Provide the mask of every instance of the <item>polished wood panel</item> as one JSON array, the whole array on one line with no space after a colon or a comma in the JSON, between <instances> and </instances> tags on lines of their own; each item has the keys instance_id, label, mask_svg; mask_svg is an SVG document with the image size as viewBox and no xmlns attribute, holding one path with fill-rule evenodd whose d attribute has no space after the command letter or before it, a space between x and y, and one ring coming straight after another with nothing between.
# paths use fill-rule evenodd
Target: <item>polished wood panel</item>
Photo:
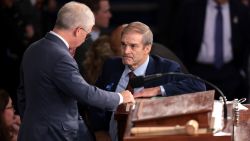
<instances>
[{"instance_id":1,"label":"polished wood panel","mask_svg":"<svg viewBox=\"0 0 250 141\"><path fill-rule=\"evenodd\" d=\"M192 136L188 135L153 135L139 136L135 136L131 134L130 129L133 127L132 122L128 122L131 121L131 116L128 116L128 120L124 136L123 140L126 141L161 141L167 141L165 140L172 141L229 141L231 140L231 136L229 135L220 136L216 136L211 133L209 133L197 135Z\"/></svg>"},{"instance_id":2,"label":"polished wood panel","mask_svg":"<svg viewBox=\"0 0 250 141\"><path fill-rule=\"evenodd\" d=\"M228 120L225 130L222 131L230 133L233 135L223 135L219 136L214 134L202 134L194 136L184 135L161 135L135 136L131 135L130 130L133 126L131 121L131 116L128 116L128 120L123 140L126 141L166 141L164 140L173 141L250 141L250 104L245 104L245 106L249 109L246 111L240 111L240 119L238 124L234 124L233 120ZM232 110L231 108L227 110Z\"/></svg>"},{"instance_id":3,"label":"polished wood panel","mask_svg":"<svg viewBox=\"0 0 250 141\"><path fill-rule=\"evenodd\" d=\"M238 124L234 126L232 127L234 127L233 131L234 135L234 141L250 141L250 109L249 111L250 107L250 104L243 105L249 109L246 111L240 111L240 119Z\"/></svg>"}]
</instances>

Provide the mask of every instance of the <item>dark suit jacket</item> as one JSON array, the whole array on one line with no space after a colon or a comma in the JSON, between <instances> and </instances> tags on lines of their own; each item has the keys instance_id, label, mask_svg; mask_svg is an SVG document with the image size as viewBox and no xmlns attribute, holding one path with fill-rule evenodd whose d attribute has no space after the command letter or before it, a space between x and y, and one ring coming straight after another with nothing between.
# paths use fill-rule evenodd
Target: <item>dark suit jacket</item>
<instances>
[{"instance_id":1,"label":"dark suit jacket","mask_svg":"<svg viewBox=\"0 0 250 141\"><path fill-rule=\"evenodd\" d=\"M206 8L207 0L186 0L180 9L180 13L178 22L179 26L178 27L176 43L178 45L173 49L179 57L180 57L184 64L189 70L195 65L196 61L201 45L203 38L205 20L206 12ZM248 49L250 46L250 39L249 35L250 31L249 20L249 16L246 7L240 4L238 0L229 0L229 4L231 23L231 31L232 39L231 39L233 55L234 59L233 58L233 63L236 67L245 69L246 63L247 63Z\"/></svg>"},{"instance_id":2,"label":"dark suit jacket","mask_svg":"<svg viewBox=\"0 0 250 141\"><path fill-rule=\"evenodd\" d=\"M79 127L77 100L81 103L100 108L104 110L115 110L119 102L119 97L117 94L101 90L93 86L88 85L79 73L77 64L68 51L68 49L62 40L50 33L48 33L45 37L31 45L26 51L23 58L21 69L21 83L18 91L19 105L22 122L18 139L18 141L71 141L76 140ZM87 134L86 125L85 128L81 134ZM88 140L86 138L81 140Z\"/></svg>"},{"instance_id":3,"label":"dark suit jacket","mask_svg":"<svg viewBox=\"0 0 250 141\"><path fill-rule=\"evenodd\" d=\"M180 76L182 77L172 76L167 76L162 79L148 83L145 84L145 88L155 87L158 86L163 85L164 88L167 96L171 96L179 94L189 93L194 92L206 90L204 84L198 81L190 79L191 78ZM108 60L107 60L103 67L103 71L101 75L96 84L99 88L104 89L110 91L115 91L116 89L125 67L122 62L122 58L112 58ZM156 56L152 55L151 57L150 55L149 63L146 70L146 75L154 74L158 73L175 72L180 72L180 65L173 61ZM110 112L103 112L100 110L96 109L97 112L95 114L92 110L90 117L92 122L91 123L94 128L94 130L108 130L110 118Z\"/></svg>"}]
</instances>

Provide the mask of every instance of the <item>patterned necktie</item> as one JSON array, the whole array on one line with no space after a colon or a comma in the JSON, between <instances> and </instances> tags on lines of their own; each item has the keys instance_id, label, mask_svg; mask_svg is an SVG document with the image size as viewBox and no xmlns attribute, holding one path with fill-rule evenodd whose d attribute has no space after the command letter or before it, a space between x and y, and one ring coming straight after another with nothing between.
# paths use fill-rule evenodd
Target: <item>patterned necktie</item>
<instances>
[{"instance_id":1,"label":"patterned necktie","mask_svg":"<svg viewBox=\"0 0 250 141\"><path fill-rule=\"evenodd\" d=\"M136 77L134 73L132 72L134 71L132 71L128 73L129 79L128 86L127 84L126 90L128 90L133 94L134 93L134 89L132 87L130 83L131 79Z\"/></svg>"},{"instance_id":2,"label":"patterned necktie","mask_svg":"<svg viewBox=\"0 0 250 141\"><path fill-rule=\"evenodd\" d=\"M217 5L216 7L217 11L217 13L215 21L215 33L214 31L215 35L214 36L215 50L214 63L215 67L219 69L223 64L223 19L221 5Z\"/></svg>"}]
</instances>

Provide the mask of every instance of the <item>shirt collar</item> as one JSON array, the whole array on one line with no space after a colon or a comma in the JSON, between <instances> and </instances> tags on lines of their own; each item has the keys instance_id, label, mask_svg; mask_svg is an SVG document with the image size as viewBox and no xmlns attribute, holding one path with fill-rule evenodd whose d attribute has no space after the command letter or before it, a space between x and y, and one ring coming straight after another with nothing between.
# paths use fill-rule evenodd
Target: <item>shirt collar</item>
<instances>
[{"instance_id":1,"label":"shirt collar","mask_svg":"<svg viewBox=\"0 0 250 141\"><path fill-rule=\"evenodd\" d=\"M145 75L146 71L149 61L149 56L147 56L147 58L145 62L136 69L133 71L136 76L138 76ZM127 65L125 67L124 73L125 71L125 74L128 74L130 71L131 73L131 71Z\"/></svg>"},{"instance_id":2,"label":"shirt collar","mask_svg":"<svg viewBox=\"0 0 250 141\"><path fill-rule=\"evenodd\" d=\"M50 31L50 33L56 36L62 40L65 44L67 47L68 49L69 47L69 45L67 41L61 36L53 31Z\"/></svg>"}]
</instances>

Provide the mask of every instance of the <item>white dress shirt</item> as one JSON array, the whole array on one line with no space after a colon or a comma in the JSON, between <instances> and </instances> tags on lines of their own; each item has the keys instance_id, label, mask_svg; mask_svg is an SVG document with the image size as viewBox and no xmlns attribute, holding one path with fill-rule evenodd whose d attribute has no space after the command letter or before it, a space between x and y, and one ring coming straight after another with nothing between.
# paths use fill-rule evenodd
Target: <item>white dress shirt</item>
<instances>
[{"instance_id":1,"label":"white dress shirt","mask_svg":"<svg viewBox=\"0 0 250 141\"><path fill-rule=\"evenodd\" d=\"M56 36L61 39L68 48L69 48L69 45L67 41L62 37L58 34L53 31L50 31L50 33Z\"/></svg>"},{"instance_id":2,"label":"white dress shirt","mask_svg":"<svg viewBox=\"0 0 250 141\"><path fill-rule=\"evenodd\" d=\"M217 7L217 5L215 1L213 0L208 0L206 11L205 24L204 29L203 38L200 50L198 55L197 62L205 64L213 64L214 60L215 50L215 48L214 43L215 45L214 37L215 31L214 33L215 27L215 20L217 13L216 5ZM223 59L224 63L226 63L230 62L233 58L231 40L231 28L229 3L224 3L226 4L221 5L223 18Z\"/></svg>"},{"instance_id":3,"label":"white dress shirt","mask_svg":"<svg viewBox=\"0 0 250 141\"><path fill-rule=\"evenodd\" d=\"M128 84L129 80L129 78L128 73L131 72L131 71L127 65L126 65L121 77L118 83L116 90L116 92L119 92L125 90ZM136 76L138 76L145 75L146 71L149 61L149 55L146 60L143 64L133 71ZM145 88L143 87L139 87L141 88L134 88L134 94L135 94L143 89ZM164 95L165 95L165 90L162 85L161 87L160 85L161 90L161 94Z\"/></svg>"}]
</instances>

